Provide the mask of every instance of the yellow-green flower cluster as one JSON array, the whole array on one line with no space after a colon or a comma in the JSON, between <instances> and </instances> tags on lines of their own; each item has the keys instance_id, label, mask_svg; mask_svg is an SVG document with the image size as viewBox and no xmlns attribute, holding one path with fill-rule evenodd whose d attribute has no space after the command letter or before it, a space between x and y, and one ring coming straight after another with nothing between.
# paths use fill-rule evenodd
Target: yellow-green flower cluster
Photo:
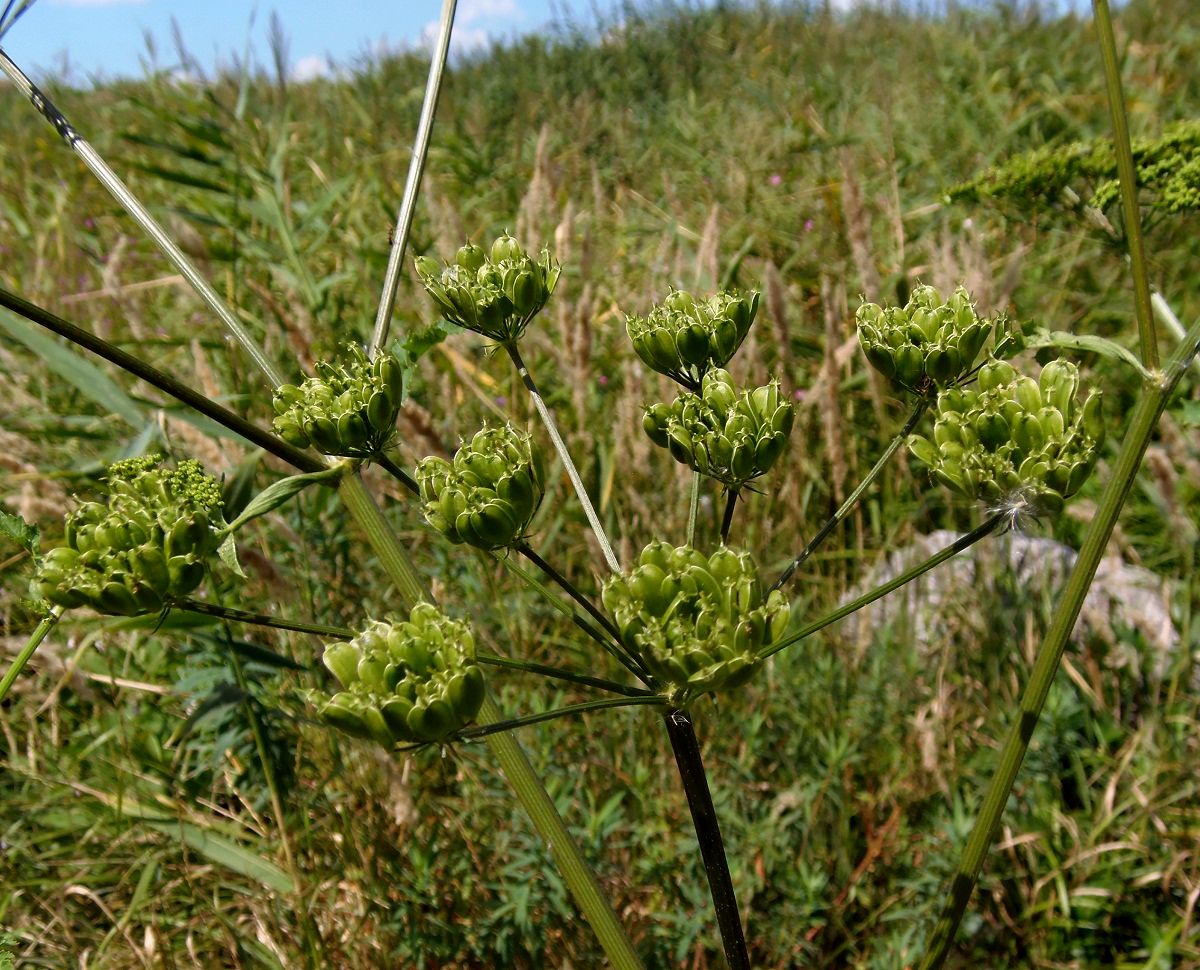
<instances>
[{"instance_id":1,"label":"yellow-green flower cluster","mask_svg":"<svg viewBox=\"0 0 1200 970\"><path fill-rule=\"evenodd\" d=\"M699 390L704 375L711 369L724 367L741 345L753 322L759 305L759 293L742 294L726 291L700 301L684 291L674 291L644 317L633 315L627 317L626 323L628 335L639 358L654 370L667 376L693 391Z\"/></svg>"},{"instance_id":2,"label":"yellow-green flower cluster","mask_svg":"<svg viewBox=\"0 0 1200 970\"><path fill-rule=\"evenodd\" d=\"M1038 381L1018 374L1008 362L991 361L979 370L977 386L944 390L938 397L932 439L914 435L907 441L912 452L943 483L969 497L993 501L1019 501L1035 512L1056 512L1080 488L1093 469L1104 434L1100 392L1092 391L1084 402L1078 400L1079 378L1077 368L1068 361L1056 360L1044 365Z\"/></svg>"},{"instance_id":3,"label":"yellow-green flower cluster","mask_svg":"<svg viewBox=\"0 0 1200 970\"><path fill-rule=\"evenodd\" d=\"M105 478L107 494L102 501L83 503L66 518L66 545L52 550L42 559L32 585L32 594L65 608L88 606L102 613L129 615L157 612L195 589L204 578L204 563L219 545L218 529L223 526L221 488L194 459L183 461L174 469L162 466L158 455L123 460L108 467Z\"/></svg>"},{"instance_id":4,"label":"yellow-green flower cluster","mask_svg":"<svg viewBox=\"0 0 1200 970\"><path fill-rule=\"evenodd\" d=\"M741 685L753 675L760 651L782 638L789 620L789 607L782 593L775 589L765 596L751 554L722 547L708 557L689 546L674 548L662 541L654 541L644 549L630 574L612 577L603 588L603 603L614 618L624 644L644 661L652 675L668 685L668 699L680 705L700 694Z\"/></svg>"},{"instance_id":5,"label":"yellow-green flower cluster","mask_svg":"<svg viewBox=\"0 0 1200 970\"><path fill-rule=\"evenodd\" d=\"M655 444L668 449L676 460L733 488L738 488L769 471L786 446L794 418L793 404L783 399L777 382L738 394L729 373L721 368L705 373L699 394L685 392L669 405L657 403L648 407L642 425Z\"/></svg>"},{"instance_id":6,"label":"yellow-green flower cluster","mask_svg":"<svg viewBox=\"0 0 1200 970\"><path fill-rule=\"evenodd\" d=\"M469 243L459 249L452 263L444 266L431 257L416 257L415 267L424 286L447 321L502 343L514 342L522 335L530 320L544 307L555 287L561 271L559 265L544 248L535 261L512 236L505 235L495 239L488 252Z\"/></svg>"},{"instance_id":7,"label":"yellow-green flower cluster","mask_svg":"<svg viewBox=\"0 0 1200 970\"><path fill-rule=\"evenodd\" d=\"M392 623L372 621L352 640L328 645L322 658L325 665L335 675L344 689L317 704L319 717L327 723L351 735L386 744L442 741L471 722L480 710L485 694L485 679L476 661L473 635L466 624L449 618L426 602L414 607L407 621Z\"/></svg>"},{"instance_id":8,"label":"yellow-green flower cluster","mask_svg":"<svg viewBox=\"0 0 1200 970\"><path fill-rule=\"evenodd\" d=\"M965 289L961 287L946 301L933 286L919 285L913 291L905 307L883 307L870 303L862 304L857 313L858 335L860 343L870 363L885 376L915 393L925 395L957 381L970 370L995 325L995 320L980 319Z\"/></svg>"},{"instance_id":9,"label":"yellow-green flower cluster","mask_svg":"<svg viewBox=\"0 0 1200 970\"><path fill-rule=\"evenodd\" d=\"M343 358L336 362L319 361L316 365L317 376L307 379L300 385L283 384L274 392L273 405L275 412L274 429L281 438L298 447L314 447L323 454L365 459L375 456L385 449L395 434L395 424L404 396L404 372L398 360L392 354L381 352L371 361L359 345L349 345Z\"/></svg>"},{"instance_id":10,"label":"yellow-green flower cluster","mask_svg":"<svg viewBox=\"0 0 1200 970\"><path fill-rule=\"evenodd\" d=\"M421 461L416 474L428 522L452 541L488 550L510 547L521 540L543 498L545 477L543 460L530 435L506 426L499 428L484 428L460 448L451 462L433 455Z\"/></svg>"}]
</instances>

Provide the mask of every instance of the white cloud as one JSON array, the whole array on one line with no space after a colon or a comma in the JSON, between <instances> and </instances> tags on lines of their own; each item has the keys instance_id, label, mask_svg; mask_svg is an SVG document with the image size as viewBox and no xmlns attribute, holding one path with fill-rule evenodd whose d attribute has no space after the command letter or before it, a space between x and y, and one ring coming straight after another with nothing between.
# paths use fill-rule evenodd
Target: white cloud
<instances>
[{"instance_id":1,"label":"white cloud","mask_svg":"<svg viewBox=\"0 0 1200 970\"><path fill-rule=\"evenodd\" d=\"M475 21L506 17L518 20L524 19L524 13L515 0L464 0L457 6L456 23L469 24Z\"/></svg>"},{"instance_id":2,"label":"white cloud","mask_svg":"<svg viewBox=\"0 0 1200 970\"><path fill-rule=\"evenodd\" d=\"M308 55L297 60L291 67L289 74L292 81L299 83L304 83L319 78L331 76L332 66L327 57L319 55Z\"/></svg>"}]
</instances>

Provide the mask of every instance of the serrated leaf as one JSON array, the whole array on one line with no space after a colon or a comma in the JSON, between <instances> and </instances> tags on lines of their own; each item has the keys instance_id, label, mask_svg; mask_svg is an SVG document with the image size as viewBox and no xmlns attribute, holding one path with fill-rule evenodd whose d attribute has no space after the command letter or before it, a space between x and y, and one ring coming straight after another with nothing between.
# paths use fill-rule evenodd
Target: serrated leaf
<instances>
[{"instance_id":1,"label":"serrated leaf","mask_svg":"<svg viewBox=\"0 0 1200 970\"><path fill-rule=\"evenodd\" d=\"M28 523L20 516L8 513L0 510L0 535L4 535L21 546L32 556L36 556L39 539L39 531L37 527Z\"/></svg>"},{"instance_id":2,"label":"serrated leaf","mask_svg":"<svg viewBox=\"0 0 1200 970\"><path fill-rule=\"evenodd\" d=\"M243 511L227 528L232 533L252 519L259 517L282 505L310 485L335 480L342 474L344 469L339 465L335 465L321 471L296 475L274 482L251 500Z\"/></svg>"}]
</instances>

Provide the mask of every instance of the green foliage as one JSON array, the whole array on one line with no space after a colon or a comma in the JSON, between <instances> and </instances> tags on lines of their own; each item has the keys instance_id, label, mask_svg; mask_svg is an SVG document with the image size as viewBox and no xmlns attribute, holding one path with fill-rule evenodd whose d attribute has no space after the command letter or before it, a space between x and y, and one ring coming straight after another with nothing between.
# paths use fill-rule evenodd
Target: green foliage
<instances>
[{"instance_id":1,"label":"green foliage","mask_svg":"<svg viewBox=\"0 0 1200 970\"><path fill-rule=\"evenodd\" d=\"M1106 210L1119 203L1116 157L1110 139L1099 138L1056 146L1044 146L988 169L949 190L948 197L953 202L1010 204L1019 208L1036 209L1064 204L1068 188L1095 209ZM1167 126L1159 136L1135 138L1132 147L1137 183L1144 196L1142 203L1174 215L1200 209L1200 121L1186 120Z\"/></svg>"},{"instance_id":2,"label":"green foliage","mask_svg":"<svg viewBox=\"0 0 1200 970\"><path fill-rule=\"evenodd\" d=\"M982 165L1048 144L1089 141L1107 124L1086 24L1018 6L952 11L938 20L864 10L843 21L796 8L630 10L621 25L528 38L459 61L446 84L411 251L444 252L522 219L521 240L555 240L566 270L523 348L561 418L603 519L625 550L684 532L687 517L666 457L645 444L641 406L668 393L628 350L620 319L649 309L664 292L753 285L779 269L733 372L740 387L778 373L783 400L802 387L785 479L742 511L740 540L769 570L813 534L898 425L896 400L874 388L862 356L835 356L852 311L837 302L837 282L879 304L905 303L917 277L948 290L974 273L981 306L1120 343L1128 315L1123 264L1082 228L1041 235L1025 224L929 204ZM254 643L309 670L247 665L250 697L231 677L227 648L180 632L173 612L158 633L77 617L49 642L0 713L2 736L0 904L16 958L125 967L146 937L171 961L207 965L595 966L601 961L537 837L476 745L385 766L365 746L314 724L298 693L321 674L311 637L265 630ZM775 656L743 689L694 706L757 966L878 967L911 965L973 815L1051 591L1012 588L998 602L949 607L958 632L932 650L901 624L858 644L830 637ZM282 89L252 78L191 86L163 77L78 91L50 82L61 105L184 237L288 373L367 334L393 214L427 65L414 53L367 64L349 78ZM1057 683L956 957L962 966L1191 964L1199 958L1189 902L1195 857L1194 692L1183 653L1163 676L1130 630L1071 648L1072 676ZM162 264L18 98L1 97L0 280L204 386L265 425L270 399L186 294L161 282ZM713 965L720 960L686 809L656 725L646 712L620 713L520 733L652 967ZM65 491L130 452L147 426L179 455L201 438L174 406L101 364L89 373L18 338L3 348L4 497L51 542ZM336 509L332 490L310 489L237 532L247 579L216 584L220 599L346 626L391 610L377 560ZM469 334L430 318L419 280L400 281L397 334L414 365L397 445L405 461L435 452L508 406L525 422L516 387ZM448 547L382 485L386 515L440 588L468 603L481 650L622 676L559 614L511 580L496 561ZM1167 420L1122 528L1122 543L1173 583L1183 642L1197 639L1194 402L1188 389L1182 429ZM877 550L903 542L911 529L964 528L971 512L898 462L798 577L795 615L818 617L836 604ZM1200 98L1200 37L1191 3L1129 4L1129 76L1135 130L1162 133ZM573 510L552 467L534 530L582 590L599 586ZM1190 281L1199 250L1188 218L1153 223L1157 280L1185 321L1200 312ZM303 939L295 906L234 855L205 855L198 832L221 838L281 871L291 842L320 939ZM517 675L497 687L504 709L536 714L585 699ZM1092 346L1073 347L1106 390L1108 420L1128 409L1131 372ZM1 562L5 637L22 636L29 618L10 602L26 586ZM205 467L229 473L252 454L226 437L205 443ZM714 543L718 513L706 491L699 506L698 544ZM152 828L130 810L148 804L194 828ZM1082 525L1068 516L1039 526L1074 542ZM267 764L252 739L251 711L267 726ZM282 815L269 803L268 773L285 793ZM1117 645L1141 650L1135 663L1114 660ZM1144 198L1162 209L1161 172ZM257 486L280 473L267 458ZM1087 177L1067 185L1093 200Z\"/></svg>"}]
</instances>

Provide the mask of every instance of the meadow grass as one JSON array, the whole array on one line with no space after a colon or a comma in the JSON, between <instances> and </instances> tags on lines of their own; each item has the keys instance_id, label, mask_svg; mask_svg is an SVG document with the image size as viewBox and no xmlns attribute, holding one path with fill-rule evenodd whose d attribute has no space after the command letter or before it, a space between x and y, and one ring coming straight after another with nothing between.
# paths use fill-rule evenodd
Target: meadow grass
<instances>
[{"instance_id":1,"label":"meadow grass","mask_svg":"<svg viewBox=\"0 0 1200 970\"><path fill-rule=\"evenodd\" d=\"M690 476L653 450L640 429L642 405L668 392L626 349L623 314L644 311L671 286L765 285L765 311L733 369L756 382L775 371L800 401L786 477L742 506L733 534L771 573L785 566L867 470L902 422L904 405L870 373L853 337L856 299L896 300L919 279L949 289L963 280L981 303L1054 328L1126 338L1132 307L1122 261L1105 237L1072 218L945 206L943 192L984 165L1027 149L1107 131L1098 49L1087 22L1010 7L930 18L867 11L837 21L793 7L650 12L602 35L531 38L460 62L448 76L410 251L443 254L507 228L552 246L566 273L525 345L623 563L654 535L684 536ZM0 920L29 966L241 965L476 966L596 965L598 958L540 841L519 815L490 759L472 745L395 762L311 724L297 690L310 684L320 638L257 629L240 649L246 692L229 704L230 665L214 621L77 620L47 641L0 716L5 741ZM1047 616L1042 591L1017 588L953 617L950 641L925 652L894 628L856 645L834 633L778 656L745 691L696 710L755 966L901 967L914 962L942 899ZM415 55L366 65L350 79L293 85L221 77L200 88L162 77L52 94L181 239L275 359L311 364L346 339L367 339L426 71ZM1186 648L1162 675L1135 630L1098 630L1070 649L950 965L1168 967L1198 964L1194 685ZM134 228L18 98L0 88L0 283L138 352L261 422L270 410L256 378ZM634 710L527 729L521 734L649 966L718 966L720 948L688 818L661 736ZM54 538L70 491L91 483L103 464L153 441L237 482L284 472L122 374L29 344L4 315L4 492L7 504ZM349 627L392 608L373 559L330 495L313 489L243 533L238 603L277 603L294 617ZM467 604L489 650L614 675L555 612L490 559L447 550L388 478L367 476L434 592ZM414 277L402 278L395 334L423 353L400 441L403 463L450 450L485 419L535 420L508 365L467 333L424 347L431 313ZM1183 644L1194 643L1197 410L1187 386L1157 436L1116 535L1116 549L1165 577ZM899 460L792 584L798 610L818 617L834 605L879 553L937 526L968 530L979 515ZM1132 4L1120 17L1133 133L1154 133L1196 104L1198 28L1186 3ZM555 483L533 530L581 589L595 593L603 573L564 485ZM1200 313L1191 272L1197 246L1189 217L1153 227L1152 275L1184 322ZM15 652L35 619L22 601L28 566L15 549L3 558L5 643ZM499 693L503 709L533 712L585 696L516 674ZM1114 429L1136 393L1135 376L1101 356L1081 354L1108 393ZM1100 488L1093 481L1069 515L1035 529L1077 545ZM293 853L318 942L315 951L287 889L285 846ZM721 502L700 505L700 536L716 536ZM269 777L283 790L283 815L271 804Z\"/></svg>"}]
</instances>

